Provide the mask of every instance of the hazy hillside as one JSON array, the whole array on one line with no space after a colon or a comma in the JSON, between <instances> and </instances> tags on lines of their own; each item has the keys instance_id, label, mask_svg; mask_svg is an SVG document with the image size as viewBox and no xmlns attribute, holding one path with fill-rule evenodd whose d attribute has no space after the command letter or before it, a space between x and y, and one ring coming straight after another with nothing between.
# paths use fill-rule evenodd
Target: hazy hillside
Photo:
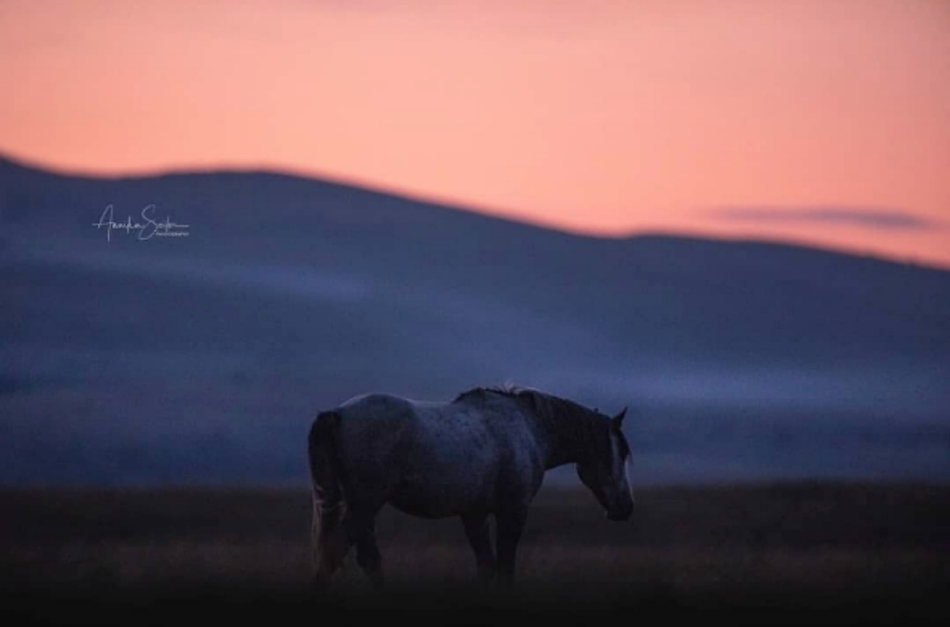
<instances>
[{"instance_id":1,"label":"hazy hillside","mask_svg":"<svg viewBox=\"0 0 950 627\"><path fill-rule=\"evenodd\" d=\"M576 236L317 180L261 172L184 174L114 180L64 177L0 161L0 481L300 481L304 478L303 436L315 411L366 390L383 390L417 397L446 398L475 385L512 381L540 387L608 410L631 404L638 414L629 426L640 482L824 475L950 478L950 272L781 245L650 236L611 240ZM142 208L154 204L153 217L188 225L188 237L147 238L94 227L110 204L116 222L141 221Z\"/></svg>"}]
</instances>

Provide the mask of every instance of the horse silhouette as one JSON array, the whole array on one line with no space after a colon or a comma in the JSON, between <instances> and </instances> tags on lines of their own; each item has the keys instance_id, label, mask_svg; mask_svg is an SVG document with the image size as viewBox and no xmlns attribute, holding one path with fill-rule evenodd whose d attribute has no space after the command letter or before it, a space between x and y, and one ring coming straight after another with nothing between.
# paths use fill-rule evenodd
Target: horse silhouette
<instances>
[{"instance_id":1,"label":"horse silhouette","mask_svg":"<svg viewBox=\"0 0 950 627\"><path fill-rule=\"evenodd\" d=\"M632 516L634 501L627 475L630 450L621 428L626 408L613 418L565 399L527 388L477 388L461 393L451 402L416 401L385 394L368 394L352 398L332 410L320 412L312 424L308 439L308 453L312 484L312 546L315 583L322 586L339 567L351 546L355 545L357 561L376 588L383 585L380 551L375 536L375 518L386 503L409 515L431 519L459 516L475 556L479 578L510 582L515 568L516 550L532 500L540 488L546 470L574 462L579 478L599 500L610 520L623 521ZM492 546L488 519L495 516L497 552Z\"/></svg>"}]
</instances>

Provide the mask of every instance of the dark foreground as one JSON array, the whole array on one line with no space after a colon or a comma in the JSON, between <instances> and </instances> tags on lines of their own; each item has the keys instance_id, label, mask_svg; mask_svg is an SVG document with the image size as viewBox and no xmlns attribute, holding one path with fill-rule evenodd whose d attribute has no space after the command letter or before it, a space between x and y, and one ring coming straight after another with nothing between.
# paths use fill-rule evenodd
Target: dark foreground
<instances>
[{"instance_id":1,"label":"dark foreground","mask_svg":"<svg viewBox=\"0 0 950 627\"><path fill-rule=\"evenodd\" d=\"M373 594L352 559L328 591L318 595L308 589L309 496L305 491L242 489L114 490L110 491L0 490L2 619L12 617L21 623L117 623L156 624L205 622L198 610L211 610L206 619L297 620L295 611L303 609L306 621L379 624L408 613L412 619L459 624L521 624L547 615L569 623L591 625L613 613L622 621L723 618L732 622L777 623L939 623L950 619L950 486L789 483L758 486L637 490L637 510L632 523L607 522L590 494L581 491L544 489L533 507L519 555L518 582L511 590L486 589L473 584L474 564L458 521L416 520L387 508L377 527L389 588Z\"/></svg>"}]
</instances>

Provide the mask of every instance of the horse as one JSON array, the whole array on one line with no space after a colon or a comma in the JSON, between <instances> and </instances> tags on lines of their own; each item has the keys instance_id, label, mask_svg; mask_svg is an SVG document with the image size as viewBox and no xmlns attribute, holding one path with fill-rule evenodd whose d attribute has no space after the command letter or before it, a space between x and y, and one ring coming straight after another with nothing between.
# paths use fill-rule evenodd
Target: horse
<instances>
[{"instance_id":1,"label":"horse","mask_svg":"<svg viewBox=\"0 0 950 627\"><path fill-rule=\"evenodd\" d=\"M414 517L433 519L458 516L474 554L479 580L510 584L514 574L517 547L531 503L542 484L545 471L572 462L582 483L591 491L612 521L627 521L633 513L634 499L628 476L631 452L621 428L627 408L610 417L563 398L532 389L479 387L463 392L448 402L418 401L380 393L359 395L330 410L318 412L308 435L308 457L312 488L312 565L315 586L322 588L341 565L349 549L355 544L357 562L375 589L383 588L382 561L375 534L375 518L386 503ZM495 517L496 549L492 545L488 519Z\"/></svg>"}]
</instances>

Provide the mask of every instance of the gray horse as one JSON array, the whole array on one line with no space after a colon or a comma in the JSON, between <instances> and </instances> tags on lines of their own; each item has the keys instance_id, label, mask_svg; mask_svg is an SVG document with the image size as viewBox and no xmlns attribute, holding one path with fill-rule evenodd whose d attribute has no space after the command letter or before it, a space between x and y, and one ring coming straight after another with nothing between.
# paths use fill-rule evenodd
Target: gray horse
<instances>
[{"instance_id":1,"label":"gray horse","mask_svg":"<svg viewBox=\"0 0 950 627\"><path fill-rule=\"evenodd\" d=\"M381 557L375 535L375 518L385 503L411 515L433 519L459 515L476 558L480 578L510 580L514 571L516 550L530 504L539 489L546 469L574 462L579 477L598 499L610 520L626 521L633 512L634 503L627 473L630 450L620 427L627 408L612 418L561 398L530 389L477 388L461 394L450 402L420 402L382 394L361 395L317 416L309 432L308 447L313 507L312 541L315 582L323 584L341 564L349 548L355 544L358 563L376 587L382 586ZM496 516L497 554L492 546L488 523L489 514Z\"/></svg>"}]
</instances>

